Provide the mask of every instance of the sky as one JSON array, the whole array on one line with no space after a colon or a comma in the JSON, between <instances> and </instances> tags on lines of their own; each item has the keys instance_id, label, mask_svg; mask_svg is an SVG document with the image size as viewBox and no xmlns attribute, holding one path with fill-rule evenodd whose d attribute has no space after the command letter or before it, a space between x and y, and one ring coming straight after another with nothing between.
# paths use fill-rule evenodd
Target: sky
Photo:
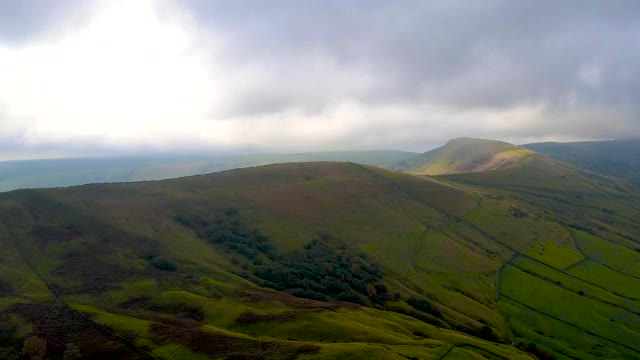
<instances>
[{"instance_id":1,"label":"sky","mask_svg":"<svg viewBox=\"0 0 640 360\"><path fill-rule=\"evenodd\" d=\"M0 0L0 160L81 156L158 153L281 152L364 149L390 149L426 151L453 138L465 136L502 140L514 143L608 139L640 136L640 1L541 0L503 1L429 0L314 0L227 1L207 0Z\"/></svg>"}]
</instances>

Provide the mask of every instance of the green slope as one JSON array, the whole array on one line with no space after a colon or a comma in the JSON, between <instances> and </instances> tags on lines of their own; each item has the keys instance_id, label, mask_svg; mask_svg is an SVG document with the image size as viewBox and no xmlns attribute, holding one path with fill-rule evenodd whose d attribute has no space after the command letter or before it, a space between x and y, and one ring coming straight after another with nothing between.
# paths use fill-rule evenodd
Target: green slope
<instances>
[{"instance_id":1,"label":"green slope","mask_svg":"<svg viewBox=\"0 0 640 360\"><path fill-rule=\"evenodd\" d=\"M517 167L485 172L434 177L405 174L353 163L307 163L272 165L157 182L88 185L61 189L21 190L0 195L0 317L7 325L0 342L0 352L19 356L26 337L37 349L38 339L46 340L47 357L59 359L72 342L82 354L98 359L104 351L125 358L363 358L476 359L579 358L640 358L638 308L635 292L621 290L620 282L638 277L634 263L640 255L640 208L636 188L619 181L589 174L539 156L530 156Z\"/></svg>"},{"instance_id":2,"label":"green slope","mask_svg":"<svg viewBox=\"0 0 640 360\"><path fill-rule=\"evenodd\" d=\"M527 144L522 146L550 157L596 173L628 179L640 185L640 140L636 139L621 139L623 140L596 141L565 143L550 142Z\"/></svg>"},{"instance_id":3,"label":"green slope","mask_svg":"<svg viewBox=\"0 0 640 360\"><path fill-rule=\"evenodd\" d=\"M62 189L26 190L1 195L3 243L2 282L5 292L0 303L17 345L23 337L46 339L50 358L60 356L65 344L73 343L92 356L107 346L126 356L191 357L195 353L225 357L248 356L279 358L307 357L388 358L439 358L451 350L509 358L529 358L513 347L496 344L456 330L461 328L473 334L486 323L490 336L505 339L509 336L504 320L492 309L492 274L500 267L496 259L461 238L467 230L456 233L449 229L452 214L461 214L475 206L475 195L443 183L354 164L318 163L277 165L153 183L94 185ZM346 272L339 276L358 276L353 280L333 280L338 292L324 291L326 301L305 300L287 294L308 295L289 285L276 292L259 288L255 285L279 287L258 276L258 270L290 263L307 266L307 262L326 270L327 265ZM439 259L428 251L416 253L413 248L431 240L436 248L453 253L449 258ZM453 290L453 286L482 288L476 299ZM66 314L72 320L55 329L48 320ZM308 259L309 250L323 260L319 265ZM191 342L192 337L213 344L209 347ZM88 336L101 338L100 344L86 340ZM426 285L433 276L438 285ZM313 239L326 242L315 247ZM425 224L443 228L430 230ZM438 209L425 205L430 200ZM396 245L404 241L412 247ZM464 270L458 266L467 259ZM335 302L343 298L351 303Z\"/></svg>"},{"instance_id":4,"label":"green slope","mask_svg":"<svg viewBox=\"0 0 640 360\"><path fill-rule=\"evenodd\" d=\"M469 138L459 138L449 141L446 145L395 164L389 167L394 170L426 175L435 175L457 173L475 172L500 169L515 166L531 154L531 151L504 142Z\"/></svg>"},{"instance_id":5,"label":"green slope","mask_svg":"<svg viewBox=\"0 0 640 360\"><path fill-rule=\"evenodd\" d=\"M391 150L373 150L369 151L344 151L289 154L270 154L174 156L113 157L78 158L0 162L0 192L26 188L39 188L69 186L98 183L123 182L157 180L209 173L231 169L279 163L313 161L347 161L383 167L388 166L396 162L416 155L415 153Z\"/></svg>"},{"instance_id":6,"label":"green slope","mask_svg":"<svg viewBox=\"0 0 640 360\"><path fill-rule=\"evenodd\" d=\"M633 355L612 352L635 349L640 340L637 336L639 298L619 286L624 282L629 289L635 289L637 273L635 267L640 260L640 229L638 219L640 197L635 187L620 180L595 175L539 155L533 155L518 167L480 173L447 175L442 178L460 185L465 184L493 199L517 201L530 207L514 214L530 221L552 221L565 229L563 233L556 233L555 239L563 238L573 249L560 251L538 231L526 226L516 228L496 223L485 217L477 217L472 220L490 227L489 233L504 242L515 239L520 243L527 240L539 243L525 250L515 249L520 253L503 267L500 274L499 306L504 314L511 318L515 333L526 339L532 339L569 358L625 358Z\"/></svg>"}]
</instances>

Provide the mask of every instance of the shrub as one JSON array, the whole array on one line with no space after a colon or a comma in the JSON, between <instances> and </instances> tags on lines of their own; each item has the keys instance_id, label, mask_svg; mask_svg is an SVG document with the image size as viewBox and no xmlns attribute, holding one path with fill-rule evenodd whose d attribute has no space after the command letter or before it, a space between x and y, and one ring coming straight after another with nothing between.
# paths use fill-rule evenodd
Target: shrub
<instances>
[{"instance_id":1,"label":"shrub","mask_svg":"<svg viewBox=\"0 0 640 360\"><path fill-rule=\"evenodd\" d=\"M478 330L473 334L477 336L477 337L494 342L496 342L499 340L498 337L495 333L492 328L486 325L484 325Z\"/></svg>"},{"instance_id":2,"label":"shrub","mask_svg":"<svg viewBox=\"0 0 640 360\"><path fill-rule=\"evenodd\" d=\"M63 360L76 360L81 358L82 356L80 351L78 347L73 343L68 343L63 354Z\"/></svg>"},{"instance_id":3,"label":"shrub","mask_svg":"<svg viewBox=\"0 0 640 360\"><path fill-rule=\"evenodd\" d=\"M407 300L407 304L408 304L417 310L433 315L437 317L441 317L442 316L441 312L437 309L429 302L427 300L415 298L412 297Z\"/></svg>"},{"instance_id":4,"label":"shrub","mask_svg":"<svg viewBox=\"0 0 640 360\"><path fill-rule=\"evenodd\" d=\"M511 207L509 210L510 214L515 217L521 218L526 217L528 217L528 213L518 208Z\"/></svg>"},{"instance_id":5,"label":"shrub","mask_svg":"<svg viewBox=\"0 0 640 360\"><path fill-rule=\"evenodd\" d=\"M36 336L31 336L24 341L23 350L23 354L30 359L35 360L44 360L46 355L47 346L47 342L43 339Z\"/></svg>"},{"instance_id":6,"label":"shrub","mask_svg":"<svg viewBox=\"0 0 640 360\"><path fill-rule=\"evenodd\" d=\"M166 260L158 260L153 262L153 266L158 269L164 271L168 271L172 272L176 270L176 266L170 262Z\"/></svg>"},{"instance_id":7,"label":"shrub","mask_svg":"<svg viewBox=\"0 0 640 360\"><path fill-rule=\"evenodd\" d=\"M301 249L282 256L276 262L257 267L253 275L264 280L263 284L276 290L285 291L297 296L314 299L335 300L364 304L367 297L377 303L382 303L384 299L381 295L385 294L387 290L383 285L376 284L382 277L380 270L375 266L365 263L362 258L350 255L346 250L337 250L329 246L326 240L315 239Z\"/></svg>"},{"instance_id":8,"label":"shrub","mask_svg":"<svg viewBox=\"0 0 640 360\"><path fill-rule=\"evenodd\" d=\"M536 355L539 359L544 360L551 360L555 359L553 352L549 349L539 346L532 342L523 342L519 341L516 344L517 347L529 353Z\"/></svg>"}]
</instances>

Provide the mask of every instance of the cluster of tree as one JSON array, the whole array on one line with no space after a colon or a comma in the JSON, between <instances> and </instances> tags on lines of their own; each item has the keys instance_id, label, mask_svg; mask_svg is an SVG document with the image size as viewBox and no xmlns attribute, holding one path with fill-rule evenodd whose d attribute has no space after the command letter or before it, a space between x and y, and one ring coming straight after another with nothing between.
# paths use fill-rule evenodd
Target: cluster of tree
<instances>
[{"instance_id":1,"label":"cluster of tree","mask_svg":"<svg viewBox=\"0 0 640 360\"><path fill-rule=\"evenodd\" d=\"M533 354L542 360L552 360L556 358L551 350L545 347L536 344L532 342L518 341L515 346L529 353Z\"/></svg>"},{"instance_id":2,"label":"cluster of tree","mask_svg":"<svg viewBox=\"0 0 640 360\"><path fill-rule=\"evenodd\" d=\"M274 250L268 237L256 229L248 230L238 219L238 210L228 209L218 213L208 221L196 217L183 214L175 217L175 221L196 231L198 235L213 244L217 244L250 260L253 264L244 264L242 276L249 277L260 285L289 293L295 296L324 301L333 300L351 302L361 304L373 303L380 304L389 299L396 300L380 282L382 274L378 267L368 264L363 257L350 254L345 246L339 250L329 246L330 236L322 235L299 250L283 255L278 255Z\"/></svg>"},{"instance_id":3,"label":"cluster of tree","mask_svg":"<svg viewBox=\"0 0 640 360\"><path fill-rule=\"evenodd\" d=\"M0 358L10 360L14 360L22 359L21 343L21 339L18 335L16 326L8 324L8 314L5 313L0 315Z\"/></svg>"},{"instance_id":4,"label":"cluster of tree","mask_svg":"<svg viewBox=\"0 0 640 360\"><path fill-rule=\"evenodd\" d=\"M518 208L512 207L509 210L510 214L515 217L521 218L524 217L528 217L528 213Z\"/></svg>"},{"instance_id":5,"label":"cluster of tree","mask_svg":"<svg viewBox=\"0 0 640 360\"><path fill-rule=\"evenodd\" d=\"M141 253L140 257L148 262L155 268L164 271L172 272L177 270L177 266L172 262L168 259L163 257L157 257L157 252L154 250L141 250L142 255Z\"/></svg>"},{"instance_id":6,"label":"cluster of tree","mask_svg":"<svg viewBox=\"0 0 640 360\"><path fill-rule=\"evenodd\" d=\"M174 272L172 271L176 271L176 267L173 263L168 260L164 259L159 259L152 262L152 265L156 268L160 270Z\"/></svg>"},{"instance_id":7,"label":"cluster of tree","mask_svg":"<svg viewBox=\"0 0 640 360\"><path fill-rule=\"evenodd\" d=\"M236 252L244 256L250 260L255 260L260 254L264 254L270 257L273 250L268 237L259 232L257 229L251 230L244 229L238 222L228 218L219 218L216 223L207 230L204 235L207 240L214 244L221 244L228 249Z\"/></svg>"},{"instance_id":8,"label":"cluster of tree","mask_svg":"<svg viewBox=\"0 0 640 360\"><path fill-rule=\"evenodd\" d=\"M487 325L483 325L481 328L472 330L473 331L466 331L469 333L480 338L490 341L495 342L500 342L500 339L493 329Z\"/></svg>"},{"instance_id":9,"label":"cluster of tree","mask_svg":"<svg viewBox=\"0 0 640 360\"><path fill-rule=\"evenodd\" d=\"M35 336L31 336L24 340L22 353L26 359L35 360L45 360L47 353L47 341L39 337ZM82 358L80 350L74 343L67 343L63 355L63 360L76 360Z\"/></svg>"},{"instance_id":10,"label":"cluster of tree","mask_svg":"<svg viewBox=\"0 0 640 360\"><path fill-rule=\"evenodd\" d=\"M569 227L594 235L594 231L593 228L586 226L585 226L578 224L568 224Z\"/></svg>"},{"instance_id":11,"label":"cluster of tree","mask_svg":"<svg viewBox=\"0 0 640 360\"><path fill-rule=\"evenodd\" d=\"M256 260L261 253L271 258L274 255L272 251L273 250L268 237L261 233L257 229L249 230L243 226L237 218L238 209L227 209L220 213L212 223L199 219L192 219L184 215L179 215L175 217L175 221L185 226L193 228L198 234L201 237L213 244L221 244L224 248L238 253L250 260Z\"/></svg>"},{"instance_id":12,"label":"cluster of tree","mask_svg":"<svg viewBox=\"0 0 640 360\"><path fill-rule=\"evenodd\" d=\"M422 299L412 297L406 300L407 304L411 306L415 309L438 317L442 317L441 312L432 305L429 301Z\"/></svg>"},{"instance_id":13,"label":"cluster of tree","mask_svg":"<svg viewBox=\"0 0 640 360\"><path fill-rule=\"evenodd\" d=\"M365 304L371 302L380 304L389 296L387 288L378 282L382 279L382 274L378 267L366 263L362 257L348 254L346 249L336 250L328 244L327 237L314 240L301 249L282 256L276 261L256 267L254 274L259 279L260 285L289 293L301 297L324 301L334 300Z\"/></svg>"}]
</instances>

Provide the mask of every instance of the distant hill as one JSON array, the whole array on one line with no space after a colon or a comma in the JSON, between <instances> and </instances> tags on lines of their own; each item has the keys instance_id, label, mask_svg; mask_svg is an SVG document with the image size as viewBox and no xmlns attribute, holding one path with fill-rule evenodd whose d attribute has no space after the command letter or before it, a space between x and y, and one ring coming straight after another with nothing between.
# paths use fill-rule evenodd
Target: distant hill
<instances>
[{"instance_id":1,"label":"distant hill","mask_svg":"<svg viewBox=\"0 0 640 360\"><path fill-rule=\"evenodd\" d=\"M640 185L640 139L625 139L623 140L596 141L564 143L552 142L537 143L522 145L522 147L541 153L553 158L593 172L613 176L629 179L635 183Z\"/></svg>"},{"instance_id":2,"label":"distant hill","mask_svg":"<svg viewBox=\"0 0 640 360\"><path fill-rule=\"evenodd\" d=\"M425 175L435 175L486 171L507 168L518 164L533 152L531 151L505 142L468 138L459 138L449 141L446 145L392 165L390 169Z\"/></svg>"},{"instance_id":3,"label":"distant hill","mask_svg":"<svg viewBox=\"0 0 640 360\"><path fill-rule=\"evenodd\" d=\"M391 150L373 150L367 151L320 152L291 154L257 154L235 155L187 156L106 157L58 159L0 162L0 192L26 188L38 188L72 186L94 183L142 181L167 179L216 172L230 169L289 162L322 161L343 161L385 167L401 160L413 157L417 153Z\"/></svg>"},{"instance_id":4,"label":"distant hill","mask_svg":"<svg viewBox=\"0 0 640 360\"><path fill-rule=\"evenodd\" d=\"M163 181L11 191L0 195L0 352L3 358L23 358L22 348L46 350L46 358L58 358L71 349L87 358L152 359L246 358L283 359L640 359L640 193L625 181L593 174L539 155L526 155L513 167L433 177L402 173L359 164L322 162L269 165ZM510 145L484 143L495 153L514 150Z\"/></svg>"}]
</instances>

